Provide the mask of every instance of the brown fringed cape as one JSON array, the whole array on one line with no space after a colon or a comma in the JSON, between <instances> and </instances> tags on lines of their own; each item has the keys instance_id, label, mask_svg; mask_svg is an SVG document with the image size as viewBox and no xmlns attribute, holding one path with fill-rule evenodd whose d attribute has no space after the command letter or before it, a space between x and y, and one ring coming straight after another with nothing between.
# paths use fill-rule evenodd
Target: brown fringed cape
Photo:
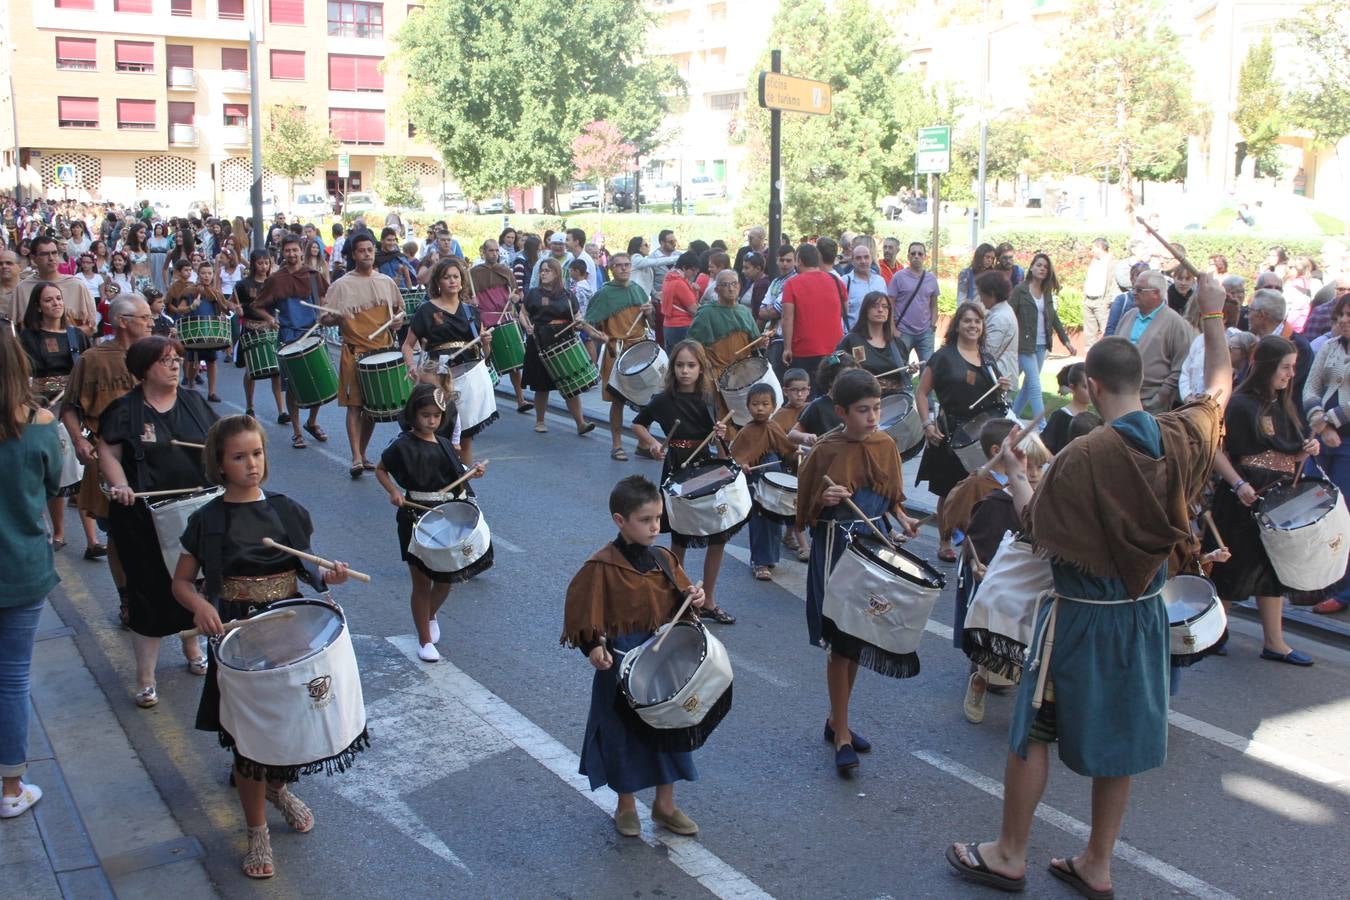
<instances>
[{"instance_id":1,"label":"brown fringed cape","mask_svg":"<svg viewBox=\"0 0 1350 900\"><path fill-rule=\"evenodd\" d=\"M375 351L395 349L399 322L372 338L368 337L391 319L403 306L397 283L390 277L377 271L368 276L350 272L332 283L324 297L323 305L345 314L338 325L342 340L342 347L339 364L339 405L343 407L362 407L365 401L360 385L357 364L361 356Z\"/></svg>"},{"instance_id":2,"label":"brown fringed cape","mask_svg":"<svg viewBox=\"0 0 1350 900\"><path fill-rule=\"evenodd\" d=\"M1156 418L1162 434L1163 457L1156 460L1133 448L1116 428L1100 428L1068 445L1053 461L1044 481L1055 489L1037 491L1024 513L1024 522L1040 554L1099 578L1121 578L1130 596L1142 594L1178 543L1191 541L1190 508L1207 482L1222 435L1222 411L1212 398L1205 397Z\"/></svg>"},{"instance_id":3,"label":"brown fringed cape","mask_svg":"<svg viewBox=\"0 0 1350 900\"><path fill-rule=\"evenodd\" d=\"M127 370L125 362L126 352L115 340L95 345L79 357L68 381L63 409L73 410L96 443L100 416L111 404L134 388L138 382ZM96 517L106 517L108 513L108 499L99 488L100 476L98 466L94 464L85 467L77 501L79 509Z\"/></svg>"},{"instance_id":4,"label":"brown fringed cape","mask_svg":"<svg viewBox=\"0 0 1350 900\"><path fill-rule=\"evenodd\" d=\"M981 500L1001 486L993 475L986 473L981 475L971 474L957 484L949 493L943 503L942 511L939 517L939 527L943 535L950 535L956 530L967 530L975 507Z\"/></svg>"},{"instance_id":5,"label":"brown fringed cape","mask_svg":"<svg viewBox=\"0 0 1350 900\"><path fill-rule=\"evenodd\" d=\"M644 574L637 571L613 543L608 543L593 554L572 579L566 593L563 630L559 643L577 647L611 636L636 632L649 632L669 621L683 601L683 594L692 584L674 555L664 548L653 547L651 552L664 554L679 588L678 592L659 567Z\"/></svg>"},{"instance_id":6,"label":"brown fringed cape","mask_svg":"<svg viewBox=\"0 0 1350 900\"><path fill-rule=\"evenodd\" d=\"M750 467L760 463L769 452L775 454L782 460L789 460L796 456L796 447L788 439L782 428L771 420L764 423L751 422L742 427L730 445L731 455L742 467Z\"/></svg>"},{"instance_id":7,"label":"brown fringed cape","mask_svg":"<svg viewBox=\"0 0 1350 900\"><path fill-rule=\"evenodd\" d=\"M899 453L893 439L883 432L876 431L859 441L847 437L841 431L823 438L816 444L800 467L798 477L797 529L805 529L819 518L824 507L821 496L826 487L824 476L828 475L835 483L852 489L867 488L895 504L904 501L903 478Z\"/></svg>"}]
</instances>

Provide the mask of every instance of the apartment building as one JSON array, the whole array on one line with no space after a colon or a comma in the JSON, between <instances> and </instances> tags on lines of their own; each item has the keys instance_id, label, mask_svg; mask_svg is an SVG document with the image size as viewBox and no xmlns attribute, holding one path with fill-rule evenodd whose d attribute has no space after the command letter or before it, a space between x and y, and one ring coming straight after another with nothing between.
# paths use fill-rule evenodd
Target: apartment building
<instances>
[{"instance_id":1,"label":"apartment building","mask_svg":"<svg viewBox=\"0 0 1350 900\"><path fill-rule=\"evenodd\" d=\"M17 147L27 184L48 196L128 202L145 198L179 208L198 200L228 213L245 210L252 177L250 154L248 23L254 15L259 38L257 63L261 109L285 102L299 102L315 121L326 121L349 161L348 192L372 191L378 156L407 156L429 199L438 195L444 174L433 148L416 140L396 104L401 73L381 70L390 40L407 16L416 15L421 3L360 0L26 0L9 4L8 37L18 124L7 146ZM296 183L296 192L338 192L343 186L336 156ZM263 193L287 203L286 180L265 174ZM5 154L9 188L14 182L10 149Z\"/></svg>"}]
</instances>

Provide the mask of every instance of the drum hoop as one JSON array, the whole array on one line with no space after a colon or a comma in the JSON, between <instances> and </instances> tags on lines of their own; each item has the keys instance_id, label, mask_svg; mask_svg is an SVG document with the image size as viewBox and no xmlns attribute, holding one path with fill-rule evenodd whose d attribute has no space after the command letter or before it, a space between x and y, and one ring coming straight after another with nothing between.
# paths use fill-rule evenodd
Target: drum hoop
<instances>
[{"instance_id":1,"label":"drum hoop","mask_svg":"<svg viewBox=\"0 0 1350 900\"><path fill-rule=\"evenodd\" d=\"M782 483L773 475L782 478L791 478L796 482L796 477L789 473L779 472L767 472L761 477L764 482L780 490L787 491L794 493L798 493L798 487L796 483L790 485Z\"/></svg>"},{"instance_id":2,"label":"drum hoop","mask_svg":"<svg viewBox=\"0 0 1350 900\"><path fill-rule=\"evenodd\" d=\"M730 391L739 391L746 390L761 380L771 368L767 360L762 357L751 356L744 359L737 360L726 367L718 378L718 387L723 390ZM763 366L756 379L738 387L729 387L728 378L731 374L739 369L758 362Z\"/></svg>"},{"instance_id":3,"label":"drum hoop","mask_svg":"<svg viewBox=\"0 0 1350 900\"><path fill-rule=\"evenodd\" d=\"M615 366L621 377L626 378L636 377L655 366L660 357L661 347L654 341L645 340L634 344L623 351L615 360ZM645 344L651 344L658 350L643 365L635 369L624 369L623 360L630 352L643 346Z\"/></svg>"},{"instance_id":4,"label":"drum hoop","mask_svg":"<svg viewBox=\"0 0 1350 900\"><path fill-rule=\"evenodd\" d=\"M714 488L695 497L683 494L678 495L670 494L674 499L687 500L702 500L714 495L716 491L734 484L738 477L743 474L739 465L730 459L724 462L718 461L699 465L689 469L683 480L676 481L675 476L679 474L679 470L670 474L662 484L661 488L664 493L670 493L667 485L681 484L696 477L701 471L715 467L723 467L728 469L732 474L729 480L720 483Z\"/></svg>"},{"instance_id":5,"label":"drum hoop","mask_svg":"<svg viewBox=\"0 0 1350 900\"><path fill-rule=\"evenodd\" d=\"M453 504L465 504L474 508L477 513L474 530L476 530L477 523L482 521L482 513L478 505L470 499L452 499L438 504L434 508L420 516L414 523L413 530L413 540L415 541L418 534L427 518L433 515L438 515L442 519L448 519L445 513L440 511L441 507Z\"/></svg>"},{"instance_id":6,"label":"drum hoop","mask_svg":"<svg viewBox=\"0 0 1350 900\"><path fill-rule=\"evenodd\" d=\"M306 656L287 664L263 670L270 672L282 671L310 660L319 653L335 645L342 634L348 630L348 624L343 610L337 604L316 598L293 598L273 602L250 618L249 621L264 617L271 613L281 611L289 607L304 606L319 606L337 615L340 627L338 634L334 641ZM220 660L219 650L243 629L237 629L228 633L220 640L216 651L217 659L223 667L233 672L247 672L252 671L235 668Z\"/></svg>"},{"instance_id":7,"label":"drum hoop","mask_svg":"<svg viewBox=\"0 0 1350 900\"><path fill-rule=\"evenodd\" d=\"M310 336L287 344L278 349L278 355L293 356L299 358L324 347L323 339L315 334Z\"/></svg>"},{"instance_id":8,"label":"drum hoop","mask_svg":"<svg viewBox=\"0 0 1350 900\"><path fill-rule=\"evenodd\" d=\"M363 370L369 372L382 372L406 366L406 360L397 350L382 349L368 352L357 360L358 371ZM392 353L397 358L379 363L371 361L371 357Z\"/></svg>"},{"instance_id":9,"label":"drum hoop","mask_svg":"<svg viewBox=\"0 0 1350 900\"><path fill-rule=\"evenodd\" d=\"M932 567L923 559L899 546L894 548L894 552L908 558L919 566L920 570L925 573L925 578L921 581L908 573L898 570L875 553L871 546L881 547L885 546L874 536L850 533L848 537L847 548L880 567L888 573L918 587L940 590L945 586L945 579L942 574Z\"/></svg>"},{"instance_id":10,"label":"drum hoop","mask_svg":"<svg viewBox=\"0 0 1350 900\"><path fill-rule=\"evenodd\" d=\"M653 708L669 702L687 685L688 681L681 685L669 696L651 703L639 703L633 696L628 686L628 681L636 662L644 654L636 653L649 643L644 640L644 644L625 653L618 680L621 691L631 706L636 710ZM688 627L696 630L702 640L698 661L693 670L695 674L708 658L708 634L705 627L700 623L684 620L674 622L672 628Z\"/></svg>"}]
</instances>

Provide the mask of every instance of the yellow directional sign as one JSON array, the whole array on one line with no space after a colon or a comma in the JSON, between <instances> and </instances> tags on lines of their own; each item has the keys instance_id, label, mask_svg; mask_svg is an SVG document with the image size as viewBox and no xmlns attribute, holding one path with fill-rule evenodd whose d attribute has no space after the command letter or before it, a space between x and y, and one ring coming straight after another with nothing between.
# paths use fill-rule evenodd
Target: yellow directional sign
<instances>
[{"instance_id":1,"label":"yellow directional sign","mask_svg":"<svg viewBox=\"0 0 1350 900\"><path fill-rule=\"evenodd\" d=\"M832 91L828 83L771 72L761 72L759 80L759 102L763 108L818 115L829 115L832 110Z\"/></svg>"}]
</instances>

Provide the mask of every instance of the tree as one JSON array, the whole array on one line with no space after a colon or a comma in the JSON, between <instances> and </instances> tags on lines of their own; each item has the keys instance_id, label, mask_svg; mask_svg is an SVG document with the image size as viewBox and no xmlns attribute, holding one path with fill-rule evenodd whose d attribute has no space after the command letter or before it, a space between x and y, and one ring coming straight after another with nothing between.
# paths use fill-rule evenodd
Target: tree
<instances>
[{"instance_id":1,"label":"tree","mask_svg":"<svg viewBox=\"0 0 1350 900\"><path fill-rule=\"evenodd\" d=\"M418 179L409 166L406 157L381 156L378 164L375 188L380 199L389 206L410 207L420 207L421 198Z\"/></svg>"},{"instance_id":2,"label":"tree","mask_svg":"<svg viewBox=\"0 0 1350 900\"><path fill-rule=\"evenodd\" d=\"M1347 170L1342 144L1350 133L1350 0L1315 0L1305 11L1288 19L1285 28L1304 55L1299 68L1300 78L1293 95L1292 123L1311 132L1316 145L1333 148L1344 183Z\"/></svg>"},{"instance_id":3,"label":"tree","mask_svg":"<svg viewBox=\"0 0 1350 900\"><path fill-rule=\"evenodd\" d=\"M652 15L640 0L595 0L573 6L550 0L430 0L423 9L409 17L397 36L395 56L405 71L416 73L404 96L404 106L417 130L441 150L442 159L469 193L480 196L493 195L514 185L541 183L546 185L546 209L553 210L557 182L572 174L572 141L586 123L601 119L615 122L627 139L641 146L651 140L668 107L666 97L680 89L671 64L640 59Z\"/></svg>"},{"instance_id":4,"label":"tree","mask_svg":"<svg viewBox=\"0 0 1350 900\"><path fill-rule=\"evenodd\" d=\"M1033 77L1030 127L1036 159L1049 172L1107 178L1120 186L1130 222L1135 214L1135 179L1176 176L1184 164L1187 139L1197 119L1190 91L1191 75L1179 37L1165 25L1157 0L1076 0L1058 41L1059 56L1053 64Z\"/></svg>"},{"instance_id":5,"label":"tree","mask_svg":"<svg viewBox=\"0 0 1350 900\"><path fill-rule=\"evenodd\" d=\"M330 133L327 127L313 122L308 116L304 107L293 103L272 106L269 112L269 128L263 135L263 159L265 168L287 179L289 203L294 203L294 184L296 179L312 177L316 168L334 156L340 144Z\"/></svg>"},{"instance_id":6,"label":"tree","mask_svg":"<svg viewBox=\"0 0 1350 900\"><path fill-rule=\"evenodd\" d=\"M784 228L793 234L839 233L844 230L871 231L879 197L903 181L912 171L918 126L927 125L931 103L917 74L903 71L904 53L887 28L873 27L877 15L867 0L844 0L828 10L823 0L805 0L781 6L774 20L768 47L782 49L785 69L792 74L828 82L832 89L832 113L828 116L783 113L781 149L784 190ZM751 181L737 211L738 224L763 223L768 206L769 114L756 104L747 109L745 138L751 157ZM750 98L758 95L758 71L770 69L767 51L754 69L748 89Z\"/></svg>"},{"instance_id":7,"label":"tree","mask_svg":"<svg viewBox=\"0 0 1350 900\"><path fill-rule=\"evenodd\" d=\"M1025 123L1019 115L994 118L989 121L986 142L986 177L988 182L1014 179L1021 173L1023 165L1031 154L1031 143ZM973 200L978 189L979 127L978 123L960 130L954 138L951 173L943 180L943 199L960 200ZM968 192L964 186L968 182L970 186Z\"/></svg>"},{"instance_id":8,"label":"tree","mask_svg":"<svg viewBox=\"0 0 1350 900\"><path fill-rule=\"evenodd\" d=\"M1241 151L1254 159L1256 176L1277 176L1281 173L1278 153L1278 139L1284 129L1285 93L1276 75L1274 48L1271 38L1267 36L1250 47L1240 69L1234 120L1240 129L1245 146Z\"/></svg>"},{"instance_id":9,"label":"tree","mask_svg":"<svg viewBox=\"0 0 1350 900\"><path fill-rule=\"evenodd\" d=\"M572 160L575 171L584 180L597 182L601 197L600 206L604 206L605 184L607 180L633 167L636 148L633 144L624 142L617 128L610 122L598 120L586 125L572 141Z\"/></svg>"}]
</instances>

